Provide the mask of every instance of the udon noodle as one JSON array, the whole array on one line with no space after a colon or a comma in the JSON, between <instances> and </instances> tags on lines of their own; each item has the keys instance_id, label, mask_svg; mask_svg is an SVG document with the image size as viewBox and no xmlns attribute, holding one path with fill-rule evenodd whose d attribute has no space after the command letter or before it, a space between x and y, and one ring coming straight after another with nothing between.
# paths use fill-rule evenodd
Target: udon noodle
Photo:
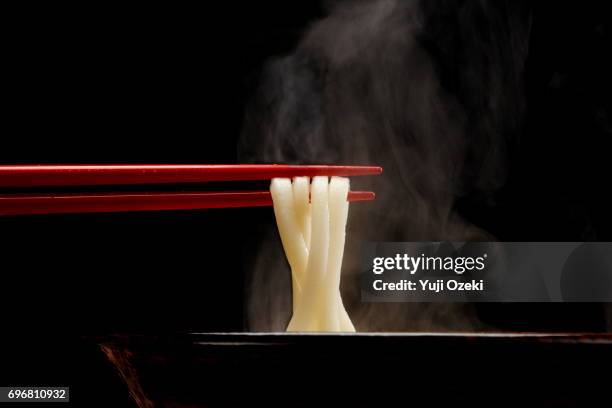
<instances>
[{"instance_id":1,"label":"udon noodle","mask_svg":"<svg viewBox=\"0 0 612 408\"><path fill-rule=\"evenodd\" d=\"M308 177L297 177L292 180L285 178L276 178L272 180L270 190L272 195L276 220L284 250L292 272L293 314L286 331L339 331L354 332L355 330L343 304L339 289L349 203L347 199L349 188L348 178L319 176L312 178L312 185Z\"/></svg>"}]
</instances>

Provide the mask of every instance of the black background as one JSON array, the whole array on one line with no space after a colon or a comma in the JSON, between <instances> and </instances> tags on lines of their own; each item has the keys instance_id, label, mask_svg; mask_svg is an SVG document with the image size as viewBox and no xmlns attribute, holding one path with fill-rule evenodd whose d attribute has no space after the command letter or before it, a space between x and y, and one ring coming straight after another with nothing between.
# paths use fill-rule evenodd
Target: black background
<instances>
[{"instance_id":1,"label":"black background","mask_svg":"<svg viewBox=\"0 0 612 408\"><path fill-rule=\"evenodd\" d=\"M324 5L310 1L207 4L192 9L181 6L86 6L30 5L2 11L3 123L0 150L0 163L234 163L246 103L255 89L262 64L272 56L291 52L307 24L325 14ZM243 274L260 227L274 221L269 209L182 212L14 217L0 219L2 339L0 382L7 385L70 384L75 402L89 400L95 391L100 406L130 405L125 389L101 355L79 339L109 332L243 331ZM521 136L510 152L509 177L494 204L469 195L456 203L460 213L505 241L612 241L612 201L609 194L612 171L609 96L612 92L610 57L610 15L604 2L536 2L527 5L533 19L525 77L527 113ZM482 318L502 330L605 330L600 306L588 305L497 306L482 311ZM440 1L440 7L452 7L463 2Z\"/></svg>"}]
</instances>

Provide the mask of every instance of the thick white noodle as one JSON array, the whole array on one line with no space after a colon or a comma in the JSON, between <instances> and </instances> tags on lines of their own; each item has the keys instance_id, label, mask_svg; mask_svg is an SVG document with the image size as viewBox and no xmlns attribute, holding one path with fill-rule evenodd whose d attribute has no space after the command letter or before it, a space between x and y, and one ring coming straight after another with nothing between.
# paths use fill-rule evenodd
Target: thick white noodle
<instances>
[{"instance_id":1,"label":"thick white noodle","mask_svg":"<svg viewBox=\"0 0 612 408\"><path fill-rule=\"evenodd\" d=\"M329 228L330 232L328 258L326 269L325 282L322 295L322 306L320 320L320 330L325 331L340 331L339 318L339 295L340 273L344 245L346 218L348 213L344 207L348 205L347 201L348 187L348 179L340 179L333 177L329 185Z\"/></svg>"},{"instance_id":2,"label":"thick white noodle","mask_svg":"<svg viewBox=\"0 0 612 408\"><path fill-rule=\"evenodd\" d=\"M307 265L303 283L301 300L297 305L287 329L289 331L319 331L319 320L323 291L327 262L329 243L329 221L328 198L328 177L318 176L313 178L311 189L311 242Z\"/></svg>"},{"instance_id":3,"label":"thick white noodle","mask_svg":"<svg viewBox=\"0 0 612 408\"><path fill-rule=\"evenodd\" d=\"M329 187L330 234L327 274L326 297L327 301L325 317L325 323L322 329L329 331L355 331L342 302L340 291L341 270L344 251L349 204L347 200L349 189L349 178L332 177Z\"/></svg>"},{"instance_id":4,"label":"thick white noodle","mask_svg":"<svg viewBox=\"0 0 612 408\"><path fill-rule=\"evenodd\" d=\"M291 182L289 179L276 178L272 180L270 189L273 200L275 216L279 232L286 256L292 271L293 303L294 309L300 302L302 290L302 278L305 272L308 259L308 250L302 237L301 230L298 224L295 216L296 212Z\"/></svg>"},{"instance_id":5,"label":"thick white noodle","mask_svg":"<svg viewBox=\"0 0 612 408\"><path fill-rule=\"evenodd\" d=\"M305 244L308 249L310 246L311 220L310 189L310 181L309 177L295 177L293 180L293 192L296 209L296 216L299 227L300 226Z\"/></svg>"}]
</instances>

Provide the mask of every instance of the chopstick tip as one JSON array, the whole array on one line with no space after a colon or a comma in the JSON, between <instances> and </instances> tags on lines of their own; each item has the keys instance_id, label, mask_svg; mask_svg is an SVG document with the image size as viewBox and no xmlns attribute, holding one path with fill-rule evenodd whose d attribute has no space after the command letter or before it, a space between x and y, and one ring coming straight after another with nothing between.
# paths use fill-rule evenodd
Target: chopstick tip
<instances>
[{"instance_id":1,"label":"chopstick tip","mask_svg":"<svg viewBox=\"0 0 612 408\"><path fill-rule=\"evenodd\" d=\"M376 197L375 193L371 191L349 191L348 197L348 201L350 202L363 201L371 201L375 199Z\"/></svg>"}]
</instances>

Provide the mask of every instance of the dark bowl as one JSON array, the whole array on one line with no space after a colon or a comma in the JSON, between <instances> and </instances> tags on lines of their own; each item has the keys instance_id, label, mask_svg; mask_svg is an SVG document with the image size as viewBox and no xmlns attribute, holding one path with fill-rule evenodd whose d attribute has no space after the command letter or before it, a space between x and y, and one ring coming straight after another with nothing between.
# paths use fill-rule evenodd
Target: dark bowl
<instances>
[{"instance_id":1,"label":"dark bowl","mask_svg":"<svg viewBox=\"0 0 612 408\"><path fill-rule=\"evenodd\" d=\"M612 364L612 334L582 334L456 333L446 334L424 333L395 334L391 333L326 334L250 333L192 333L181 335L116 335L97 340L100 347L116 367L140 407L281 406L285 407L342 406L438 406L442 404L476 407L564 406L611 406L609 369Z\"/></svg>"}]
</instances>

